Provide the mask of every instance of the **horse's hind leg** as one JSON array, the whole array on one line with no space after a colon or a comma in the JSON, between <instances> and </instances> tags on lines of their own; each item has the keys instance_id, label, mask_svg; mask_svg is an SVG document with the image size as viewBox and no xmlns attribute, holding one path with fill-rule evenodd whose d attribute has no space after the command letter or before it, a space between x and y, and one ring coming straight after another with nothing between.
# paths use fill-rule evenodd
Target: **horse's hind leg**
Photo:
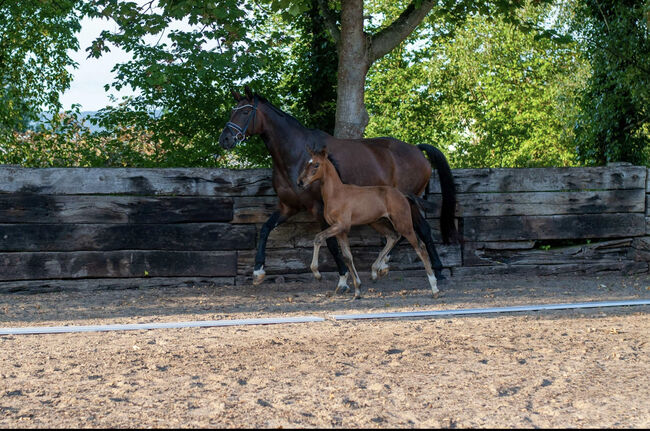
<instances>
[{"instance_id":1,"label":"horse's hind leg","mask_svg":"<svg viewBox=\"0 0 650 431\"><path fill-rule=\"evenodd\" d=\"M359 277L353 262L353 257L350 248L347 233L344 232L336 236L342 252L343 256L349 269L352 273L354 278L353 280L355 291L354 299L359 299L361 296L360 291L360 287L361 281Z\"/></svg>"},{"instance_id":2,"label":"horse's hind leg","mask_svg":"<svg viewBox=\"0 0 650 431\"><path fill-rule=\"evenodd\" d=\"M387 274L389 269L387 263L389 256L388 256L391 251L400 238L400 235L396 233L390 221L385 219L381 219L376 222L370 224L370 226L386 238L386 244L371 267L371 274L372 280L376 280L379 276L383 276Z\"/></svg>"},{"instance_id":3,"label":"horse's hind leg","mask_svg":"<svg viewBox=\"0 0 650 431\"><path fill-rule=\"evenodd\" d=\"M437 297L439 290L437 286L437 280L431 265L427 251L422 242L418 240L414 232L411 229L411 232L404 235L409 242L415 250L418 256L423 262L430 286L434 297Z\"/></svg>"},{"instance_id":4,"label":"horse's hind leg","mask_svg":"<svg viewBox=\"0 0 650 431\"><path fill-rule=\"evenodd\" d=\"M411 216L403 213L409 209L405 204L404 208L400 208L402 211L396 211L391 213L391 220L398 233L405 237L415 250L418 256L423 262L431 288L433 296L436 297L439 291L437 287L437 280L431 265L428 253L422 242L417 237L412 225Z\"/></svg>"},{"instance_id":5,"label":"horse's hind leg","mask_svg":"<svg viewBox=\"0 0 650 431\"><path fill-rule=\"evenodd\" d=\"M380 233L386 237L386 244L379 254L377 258L371 267L371 279L376 281L379 276L385 276L388 272L387 259L389 254L401 237L398 233L396 233L392 227L385 223L374 223L370 225Z\"/></svg>"},{"instance_id":6,"label":"horse's hind leg","mask_svg":"<svg viewBox=\"0 0 650 431\"><path fill-rule=\"evenodd\" d=\"M432 264L435 275L439 280L444 280L445 278L442 274L443 266L433 242L430 226L426 220L421 214L417 206L410 202L409 203L410 205L412 221L414 230L420 240L425 244L430 264Z\"/></svg>"},{"instance_id":7,"label":"horse's hind leg","mask_svg":"<svg viewBox=\"0 0 650 431\"><path fill-rule=\"evenodd\" d=\"M264 264L265 262L265 251L268 238L272 230L284 222L297 212L295 210L281 203L280 204L280 210L274 212L264 224L261 228L253 275L253 284L258 285L262 282L265 276Z\"/></svg>"}]
</instances>

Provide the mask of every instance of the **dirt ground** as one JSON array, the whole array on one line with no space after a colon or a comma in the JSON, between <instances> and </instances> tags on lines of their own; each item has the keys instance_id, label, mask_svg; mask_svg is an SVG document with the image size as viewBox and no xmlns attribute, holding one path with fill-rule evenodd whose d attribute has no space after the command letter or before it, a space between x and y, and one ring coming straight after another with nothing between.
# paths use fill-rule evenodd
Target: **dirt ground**
<instances>
[{"instance_id":1,"label":"dirt ground","mask_svg":"<svg viewBox=\"0 0 650 431\"><path fill-rule=\"evenodd\" d=\"M444 309L650 298L650 276L498 277L452 278L437 299L432 298L425 278L406 278L394 273L376 283L366 282L363 299L352 301L350 295L331 295L333 278L319 283L266 283L261 286L166 288L0 295L0 327L81 325L229 319L310 315L327 318L324 322L234 327L144 330L96 333L0 336L0 424L3 428L138 427L353 428L420 427L592 428L596 427L643 428L650 426L650 306L398 320L333 321L332 314Z\"/></svg>"}]
</instances>

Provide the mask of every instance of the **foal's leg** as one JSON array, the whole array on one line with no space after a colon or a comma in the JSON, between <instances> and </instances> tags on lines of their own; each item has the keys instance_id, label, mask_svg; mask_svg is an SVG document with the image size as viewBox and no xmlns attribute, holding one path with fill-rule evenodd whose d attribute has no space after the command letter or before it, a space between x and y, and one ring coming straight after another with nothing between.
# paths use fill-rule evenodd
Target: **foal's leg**
<instances>
[{"instance_id":1,"label":"foal's leg","mask_svg":"<svg viewBox=\"0 0 650 431\"><path fill-rule=\"evenodd\" d=\"M318 269L318 265L319 249L327 239L335 236L344 230L343 226L340 224L335 224L320 232L315 236L314 241L314 245L313 256L310 268L314 275L317 280L320 280L322 277ZM336 291L339 287L337 286Z\"/></svg>"},{"instance_id":2,"label":"foal's leg","mask_svg":"<svg viewBox=\"0 0 650 431\"><path fill-rule=\"evenodd\" d=\"M370 225L376 230L385 236L386 240L386 244L371 267L371 276L372 280L377 280L378 276L385 276L388 272L388 267L386 263L390 252L401 237L401 236L385 223L374 223Z\"/></svg>"},{"instance_id":3,"label":"foal's leg","mask_svg":"<svg viewBox=\"0 0 650 431\"><path fill-rule=\"evenodd\" d=\"M396 242L400 239L400 235L396 233L390 221L385 219L381 219L369 225L385 237L387 242L386 243L383 250L380 252L379 256L372 266L372 279L376 280L379 276L383 276L387 274L389 270L387 263L389 258L389 254ZM391 238L395 236L396 234L395 242L391 242Z\"/></svg>"},{"instance_id":4,"label":"foal's leg","mask_svg":"<svg viewBox=\"0 0 650 431\"><path fill-rule=\"evenodd\" d=\"M296 213L296 210L292 209L287 206L280 203L280 210L275 211L264 224L261 228L253 275L253 284L258 285L262 282L265 276L264 264L265 262L265 251L268 238L272 230L284 222L290 217Z\"/></svg>"},{"instance_id":5,"label":"foal's leg","mask_svg":"<svg viewBox=\"0 0 650 431\"><path fill-rule=\"evenodd\" d=\"M361 281L359 277L353 262L352 254L350 249L348 237L346 232L341 232L337 237L338 242L341 248L343 256L347 264L349 269L352 273L354 278L353 280L355 291L354 299L359 299L361 296L360 291L360 287Z\"/></svg>"},{"instance_id":6,"label":"foal's leg","mask_svg":"<svg viewBox=\"0 0 650 431\"><path fill-rule=\"evenodd\" d=\"M439 290L437 287L437 280L431 265L427 251L423 244L417 238L414 231L411 228L411 231L406 233L405 237L414 248L418 256L422 261L424 265L428 278L432 292L433 297L437 297Z\"/></svg>"},{"instance_id":7,"label":"foal's leg","mask_svg":"<svg viewBox=\"0 0 650 431\"><path fill-rule=\"evenodd\" d=\"M442 273L443 266L433 242L430 226L420 212L419 208L411 202L409 202L410 206L412 220L412 224L416 234L425 245L428 253L428 256L435 272L436 277L440 280L444 280L445 278Z\"/></svg>"},{"instance_id":8,"label":"foal's leg","mask_svg":"<svg viewBox=\"0 0 650 431\"><path fill-rule=\"evenodd\" d=\"M428 253L421 241L419 241L414 231L412 223L411 216L405 213L408 209L405 204L403 209L402 207L397 205L398 210L390 213L391 220L397 232L406 238L413 247L424 265L432 291L433 296L436 297L438 292L436 275L432 269Z\"/></svg>"}]
</instances>

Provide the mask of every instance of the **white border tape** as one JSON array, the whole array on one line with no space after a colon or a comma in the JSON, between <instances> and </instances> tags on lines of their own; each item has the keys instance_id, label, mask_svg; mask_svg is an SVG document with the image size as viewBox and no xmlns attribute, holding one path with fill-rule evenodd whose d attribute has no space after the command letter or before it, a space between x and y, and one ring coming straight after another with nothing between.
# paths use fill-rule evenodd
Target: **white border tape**
<instances>
[{"instance_id":1,"label":"white border tape","mask_svg":"<svg viewBox=\"0 0 650 431\"><path fill-rule=\"evenodd\" d=\"M15 335L38 334L93 332L162 329L174 329L198 327L213 327L278 324L293 323L324 322L325 318L313 316L300 316L298 317L276 318L242 319L207 321L169 322L132 324L124 324L77 326L35 327L0 328L0 335ZM633 300L553 304L530 305L490 308L477 308L469 309L379 313L336 315L330 316L336 320L380 319L389 318L429 317L480 314L552 310L630 306L650 305L650 300Z\"/></svg>"},{"instance_id":2,"label":"white border tape","mask_svg":"<svg viewBox=\"0 0 650 431\"><path fill-rule=\"evenodd\" d=\"M591 302L575 303L553 304L530 305L505 307L446 310L425 311L359 314L336 315L332 316L335 320L375 319L388 318L427 317L457 315L484 314L495 313L550 310L592 308L628 306L639 305L650 305L650 300L628 300L624 301Z\"/></svg>"},{"instance_id":3,"label":"white border tape","mask_svg":"<svg viewBox=\"0 0 650 431\"><path fill-rule=\"evenodd\" d=\"M145 323L143 324L125 324L78 326L36 327L0 328L0 335L37 334L62 333L95 332L132 330L167 329L173 329L199 327L213 327L275 324L292 323L320 322L326 319L313 316L306 316L304 317L274 318L246 319L232 320L202 321L176 322Z\"/></svg>"}]
</instances>

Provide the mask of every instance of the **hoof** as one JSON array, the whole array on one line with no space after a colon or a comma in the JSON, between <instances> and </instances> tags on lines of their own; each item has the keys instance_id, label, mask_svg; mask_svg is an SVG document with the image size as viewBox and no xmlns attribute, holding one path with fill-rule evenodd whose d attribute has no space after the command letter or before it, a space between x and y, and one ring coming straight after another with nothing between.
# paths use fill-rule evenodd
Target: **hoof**
<instances>
[{"instance_id":1,"label":"hoof","mask_svg":"<svg viewBox=\"0 0 650 431\"><path fill-rule=\"evenodd\" d=\"M375 281L378 279L378 273L376 271L372 271L371 274L371 278L374 282Z\"/></svg>"},{"instance_id":2,"label":"hoof","mask_svg":"<svg viewBox=\"0 0 650 431\"><path fill-rule=\"evenodd\" d=\"M253 285L257 285L261 284L265 277L265 272L262 266L260 269L254 271L253 274Z\"/></svg>"},{"instance_id":3,"label":"hoof","mask_svg":"<svg viewBox=\"0 0 650 431\"><path fill-rule=\"evenodd\" d=\"M318 271L316 271L313 273L316 280L320 281L322 278L322 276L320 272Z\"/></svg>"},{"instance_id":4,"label":"hoof","mask_svg":"<svg viewBox=\"0 0 650 431\"><path fill-rule=\"evenodd\" d=\"M334 292L336 293L339 292L343 293L348 291L349 287L347 283L347 280L349 273L347 273L343 275L340 275L336 288Z\"/></svg>"}]
</instances>

